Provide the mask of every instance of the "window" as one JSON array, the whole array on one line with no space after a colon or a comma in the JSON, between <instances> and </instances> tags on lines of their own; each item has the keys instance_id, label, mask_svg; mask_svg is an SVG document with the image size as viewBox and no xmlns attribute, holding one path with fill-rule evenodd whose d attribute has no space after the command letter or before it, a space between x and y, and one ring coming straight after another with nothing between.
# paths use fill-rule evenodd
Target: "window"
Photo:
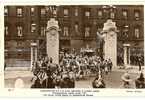
<instances>
[{"instance_id":1,"label":"window","mask_svg":"<svg viewBox=\"0 0 145 100\"><path fill-rule=\"evenodd\" d=\"M31 26L31 32L35 32L36 28L36 24L34 23L32 23Z\"/></svg>"},{"instance_id":2,"label":"window","mask_svg":"<svg viewBox=\"0 0 145 100\"><path fill-rule=\"evenodd\" d=\"M17 34L20 38L21 37L23 36L23 32L21 31L23 31L22 26L17 26Z\"/></svg>"},{"instance_id":3,"label":"window","mask_svg":"<svg viewBox=\"0 0 145 100\"><path fill-rule=\"evenodd\" d=\"M123 10L122 14L123 16L123 18L127 19L128 15L128 14L127 10Z\"/></svg>"},{"instance_id":4,"label":"window","mask_svg":"<svg viewBox=\"0 0 145 100\"><path fill-rule=\"evenodd\" d=\"M68 17L68 13L69 15L68 9L64 9L64 17Z\"/></svg>"},{"instance_id":5,"label":"window","mask_svg":"<svg viewBox=\"0 0 145 100\"><path fill-rule=\"evenodd\" d=\"M46 13L46 10L43 8L41 8L41 14L43 17Z\"/></svg>"},{"instance_id":6,"label":"window","mask_svg":"<svg viewBox=\"0 0 145 100\"><path fill-rule=\"evenodd\" d=\"M7 16L8 16L8 7L4 7L4 15Z\"/></svg>"},{"instance_id":7,"label":"window","mask_svg":"<svg viewBox=\"0 0 145 100\"><path fill-rule=\"evenodd\" d=\"M90 27L85 27L85 37L89 37L90 35Z\"/></svg>"},{"instance_id":8,"label":"window","mask_svg":"<svg viewBox=\"0 0 145 100\"><path fill-rule=\"evenodd\" d=\"M110 13L110 18L113 19L115 18L115 13L113 12Z\"/></svg>"},{"instance_id":9,"label":"window","mask_svg":"<svg viewBox=\"0 0 145 100\"><path fill-rule=\"evenodd\" d=\"M5 26L5 34L7 37L8 33L8 26Z\"/></svg>"},{"instance_id":10,"label":"window","mask_svg":"<svg viewBox=\"0 0 145 100\"><path fill-rule=\"evenodd\" d=\"M31 16L34 16L35 8L33 7L31 7Z\"/></svg>"},{"instance_id":11,"label":"window","mask_svg":"<svg viewBox=\"0 0 145 100\"><path fill-rule=\"evenodd\" d=\"M135 11L134 14L136 20L139 20L140 14L140 12L139 11Z\"/></svg>"},{"instance_id":12,"label":"window","mask_svg":"<svg viewBox=\"0 0 145 100\"><path fill-rule=\"evenodd\" d=\"M78 16L78 10L79 9L75 8L75 16Z\"/></svg>"},{"instance_id":13,"label":"window","mask_svg":"<svg viewBox=\"0 0 145 100\"><path fill-rule=\"evenodd\" d=\"M64 27L64 30L63 35L65 36L69 36L69 32L68 27Z\"/></svg>"},{"instance_id":14,"label":"window","mask_svg":"<svg viewBox=\"0 0 145 100\"><path fill-rule=\"evenodd\" d=\"M41 36L45 36L45 27L43 26L41 26Z\"/></svg>"},{"instance_id":15,"label":"window","mask_svg":"<svg viewBox=\"0 0 145 100\"><path fill-rule=\"evenodd\" d=\"M17 15L18 17L22 17L22 8L17 8Z\"/></svg>"},{"instance_id":16,"label":"window","mask_svg":"<svg viewBox=\"0 0 145 100\"><path fill-rule=\"evenodd\" d=\"M129 29L129 25L124 25L123 32L123 38L128 38L129 37L128 33Z\"/></svg>"},{"instance_id":17,"label":"window","mask_svg":"<svg viewBox=\"0 0 145 100\"><path fill-rule=\"evenodd\" d=\"M139 28L135 28L134 32L135 30L135 37L138 38L139 38Z\"/></svg>"},{"instance_id":18,"label":"window","mask_svg":"<svg viewBox=\"0 0 145 100\"><path fill-rule=\"evenodd\" d=\"M86 17L90 17L90 11L86 11L85 14Z\"/></svg>"},{"instance_id":19,"label":"window","mask_svg":"<svg viewBox=\"0 0 145 100\"><path fill-rule=\"evenodd\" d=\"M102 17L103 15L102 11L100 9L98 12L98 17Z\"/></svg>"}]
</instances>

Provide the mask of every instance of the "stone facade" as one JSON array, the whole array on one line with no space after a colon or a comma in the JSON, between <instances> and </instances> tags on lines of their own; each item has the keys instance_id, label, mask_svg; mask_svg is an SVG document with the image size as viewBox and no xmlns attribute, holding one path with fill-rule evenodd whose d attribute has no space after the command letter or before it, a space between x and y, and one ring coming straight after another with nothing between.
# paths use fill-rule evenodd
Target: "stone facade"
<instances>
[{"instance_id":1,"label":"stone facade","mask_svg":"<svg viewBox=\"0 0 145 100\"><path fill-rule=\"evenodd\" d=\"M53 16L51 16L49 11L44 12L44 11L40 9L45 9L45 6L22 6L16 5L18 6L5 6L5 8L8 9L7 15L6 13L4 17L5 26L9 26L7 30L8 34L5 34L5 58L14 58L25 59L30 60L31 50L31 42L36 42L38 45L38 54L40 53L39 51L46 52L45 48L46 42L46 33L42 34L43 27L46 28L48 20ZM97 36L96 37L96 33L100 28L103 29L103 24L108 20L106 19L110 18L109 12L105 12L103 8L101 7L104 5L96 5L98 6L92 5L72 5L66 6L68 5L58 6L58 12L56 17L55 15L55 18L58 22L59 28L60 26L59 39L60 49L65 48L70 49L74 48L78 49L87 45L92 48L92 47L96 49L100 49L99 40ZM122 55L123 53L123 44L125 43L129 43L131 52L139 53L143 54L144 42L144 10L144 6L142 5L115 5L116 9L114 10L115 16L112 20L115 22L117 27L119 31L117 34L117 51L118 49L117 55ZM22 36L18 36L17 31L17 26L22 26ZM85 27L90 27L90 33L88 37L85 37ZM22 8L22 16L17 16L17 10L18 8ZM139 37L135 37L135 28L138 27L139 29ZM68 36L64 36L64 27L68 27ZM64 15L64 9L68 9L68 15ZM124 18L123 13L125 10L127 13L127 17ZM137 19L135 16L135 12L139 12L139 16ZM85 16L85 11L90 12L89 16ZM75 27L76 23L78 26L78 30L76 33ZM32 7L35 9L34 12L30 12ZM128 36L124 35L124 31L126 31ZM102 16L99 15L98 12L102 12ZM34 31L30 31L33 25ZM79 11L77 15L75 11ZM125 25L129 27L126 29ZM13 47L10 45L14 45ZM133 54L135 53L131 53L131 55ZM79 10L74 10L77 9Z\"/></svg>"}]
</instances>

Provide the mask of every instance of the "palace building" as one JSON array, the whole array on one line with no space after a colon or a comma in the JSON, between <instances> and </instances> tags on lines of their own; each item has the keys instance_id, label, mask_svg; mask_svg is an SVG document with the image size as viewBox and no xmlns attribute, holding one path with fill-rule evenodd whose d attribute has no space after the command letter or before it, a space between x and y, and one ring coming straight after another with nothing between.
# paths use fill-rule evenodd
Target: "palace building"
<instances>
[{"instance_id":1,"label":"palace building","mask_svg":"<svg viewBox=\"0 0 145 100\"><path fill-rule=\"evenodd\" d=\"M46 36L45 32L48 20L53 17L57 20L60 28L59 34L60 36L60 50L70 50L74 49L79 50L86 47L93 48L95 51L100 52L101 48L99 40L96 34L99 30L103 29L103 26L107 19L111 19L116 23L118 31L117 36L117 56L123 57L123 45L126 44L129 46L128 54L129 52L129 58L134 55L144 55L144 5L115 5L111 7L100 5L60 5L51 10L49 6L4 6L4 24L5 30L4 29L5 42L5 59L13 59L30 60L31 52L31 43L33 42L37 43L38 55L46 53ZM52 11L53 9L53 13L51 13Z\"/></svg>"}]
</instances>

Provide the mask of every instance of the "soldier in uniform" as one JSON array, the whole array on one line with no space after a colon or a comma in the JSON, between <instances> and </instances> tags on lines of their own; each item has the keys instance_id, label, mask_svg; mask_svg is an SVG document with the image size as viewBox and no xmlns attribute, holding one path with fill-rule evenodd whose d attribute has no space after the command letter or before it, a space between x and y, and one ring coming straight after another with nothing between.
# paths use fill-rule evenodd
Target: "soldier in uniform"
<instances>
[{"instance_id":1,"label":"soldier in uniform","mask_svg":"<svg viewBox=\"0 0 145 100\"><path fill-rule=\"evenodd\" d=\"M108 59L108 66L110 73L112 70L112 64L113 66L111 59Z\"/></svg>"},{"instance_id":2,"label":"soldier in uniform","mask_svg":"<svg viewBox=\"0 0 145 100\"><path fill-rule=\"evenodd\" d=\"M37 75L33 77L35 78L32 79L32 84L31 88L41 88L41 85L39 77Z\"/></svg>"},{"instance_id":3,"label":"soldier in uniform","mask_svg":"<svg viewBox=\"0 0 145 100\"><path fill-rule=\"evenodd\" d=\"M52 74L50 70L47 70L47 77L44 81L43 79L42 86L42 88L55 88L55 84L53 78L52 79Z\"/></svg>"}]
</instances>

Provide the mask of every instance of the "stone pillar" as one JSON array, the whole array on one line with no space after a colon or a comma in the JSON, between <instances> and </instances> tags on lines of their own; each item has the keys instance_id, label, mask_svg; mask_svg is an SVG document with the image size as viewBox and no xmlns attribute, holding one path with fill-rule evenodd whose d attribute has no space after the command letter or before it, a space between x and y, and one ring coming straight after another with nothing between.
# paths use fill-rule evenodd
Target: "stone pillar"
<instances>
[{"instance_id":1,"label":"stone pillar","mask_svg":"<svg viewBox=\"0 0 145 100\"><path fill-rule=\"evenodd\" d=\"M117 67L117 38L116 33L112 31L112 33L107 33L105 40L105 44L104 48L105 54L105 59L111 59L112 62L114 67ZM109 36L109 34L115 34L113 36Z\"/></svg>"},{"instance_id":2,"label":"stone pillar","mask_svg":"<svg viewBox=\"0 0 145 100\"><path fill-rule=\"evenodd\" d=\"M37 43L31 43L31 69L33 66L33 62L37 60L37 52L36 54L37 50Z\"/></svg>"},{"instance_id":3,"label":"stone pillar","mask_svg":"<svg viewBox=\"0 0 145 100\"><path fill-rule=\"evenodd\" d=\"M58 21L57 21L53 18L52 18L48 21L46 31L46 49L48 57L52 57L53 61L53 63L59 64L59 30Z\"/></svg>"},{"instance_id":4,"label":"stone pillar","mask_svg":"<svg viewBox=\"0 0 145 100\"><path fill-rule=\"evenodd\" d=\"M129 49L130 45L131 44L123 44L124 48L124 66L127 68L131 67L129 66L130 64L130 47Z\"/></svg>"},{"instance_id":5,"label":"stone pillar","mask_svg":"<svg viewBox=\"0 0 145 100\"><path fill-rule=\"evenodd\" d=\"M33 47L31 45L31 69L33 66L33 60L34 62L33 53Z\"/></svg>"},{"instance_id":6,"label":"stone pillar","mask_svg":"<svg viewBox=\"0 0 145 100\"><path fill-rule=\"evenodd\" d=\"M116 35L117 30L116 23L109 19L105 24L104 22L103 32L107 34L105 34L104 42L105 40L104 49L104 53L105 59L111 59L111 60L113 64L113 68L116 67L117 67L117 33Z\"/></svg>"},{"instance_id":7,"label":"stone pillar","mask_svg":"<svg viewBox=\"0 0 145 100\"><path fill-rule=\"evenodd\" d=\"M127 46L124 46L124 64L126 67L127 63Z\"/></svg>"}]
</instances>

